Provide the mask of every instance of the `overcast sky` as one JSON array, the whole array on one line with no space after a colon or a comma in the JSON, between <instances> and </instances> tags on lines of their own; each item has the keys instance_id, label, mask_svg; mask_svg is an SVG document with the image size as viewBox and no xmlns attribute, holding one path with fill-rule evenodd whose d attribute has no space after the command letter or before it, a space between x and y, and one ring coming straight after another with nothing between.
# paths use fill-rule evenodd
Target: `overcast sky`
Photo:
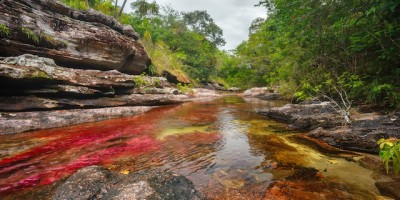
<instances>
[{"instance_id":1,"label":"overcast sky","mask_svg":"<svg viewBox=\"0 0 400 200\"><path fill-rule=\"evenodd\" d=\"M233 49L239 44L243 41L248 39L248 29L252 21L258 17L262 17L265 18L266 14L266 9L262 7L254 7L260 0L155 0L160 5L171 5L173 9L179 11L183 11L206 10L211 16L214 20L217 25L223 29L224 38L227 44L222 48L228 50ZM128 0L127 11L130 12L130 4L135 0ZM152 0L147 1L151 2Z\"/></svg>"}]
</instances>

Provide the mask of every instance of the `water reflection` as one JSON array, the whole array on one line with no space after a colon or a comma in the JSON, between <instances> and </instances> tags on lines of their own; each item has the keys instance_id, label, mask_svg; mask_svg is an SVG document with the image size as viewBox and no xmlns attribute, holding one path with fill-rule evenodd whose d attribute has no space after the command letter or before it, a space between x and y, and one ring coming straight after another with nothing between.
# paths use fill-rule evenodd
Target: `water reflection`
<instances>
[{"instance_id":1,"label":"water reflection","mask_svg":"<svg viewBox=\"0 0 400 200\"><path fill-rule=\"evenodd\" d=\"M326 188L339 183L351 189L345 193L365 193L367 197L375 196L378 192L369 171L352 162L322 154L304 145L293 142L290 138L293 133L283 124L268 120L253 111L258 108L279 106L287 103L280 101L262 101L254 99L243 99L239 97L226 97L213 101L188 103L183 105L159 108L140 116L63 128L0 137L0 197L11 198L26 198L45 193L49 197L57 180L66 177L80 168L93 164L102 165L114 171L129 172L144 170L162 170L171 171L188 177L209 199L260 199L268 196L268 187L277 188L279 181L284 181L297 174L307 174L310 167L312 174L314 167L317 177L306 184L303 180L301 184L314 187L323 179Z\"/></svg>"}]
</instances>

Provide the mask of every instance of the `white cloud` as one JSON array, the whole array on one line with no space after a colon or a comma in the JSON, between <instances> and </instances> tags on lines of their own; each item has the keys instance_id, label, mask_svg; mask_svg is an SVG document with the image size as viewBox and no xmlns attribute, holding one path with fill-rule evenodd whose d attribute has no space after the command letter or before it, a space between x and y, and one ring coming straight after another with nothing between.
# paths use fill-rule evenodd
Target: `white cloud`
<instances>
[{"instance_id":1,"label":"white cloud","mask_svg":"<svg viewBox=\"0 0 400 200\"><path fill-rule=\"evenodd\" d=\"M206 10L211 16L214 20L216 24L222 28L224 33L224 37L227 43L223 48L227 50L233 49L243 41L248 39L248 29L252 21L258 17L266 17L266 9L262 7L257 7L253 6L260 1L258 0L155 0L160 5L171 5L173 9L179 11L183 11ZM135 0L128 0L129 5L127 5L126 11L130 12L130 4Z\"/></svg>"}]
</instances>

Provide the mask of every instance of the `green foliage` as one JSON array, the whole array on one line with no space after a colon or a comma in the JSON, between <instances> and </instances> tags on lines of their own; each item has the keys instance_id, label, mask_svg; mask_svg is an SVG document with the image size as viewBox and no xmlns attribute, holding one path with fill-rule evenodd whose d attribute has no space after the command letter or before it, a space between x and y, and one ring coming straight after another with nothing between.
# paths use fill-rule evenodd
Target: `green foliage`
<instances>
[{"instance_id":1,"label":"green foliage","mask_svg":"<svg viewBox=\"0 0 400 200\"><path fill-rule=\"evenodd\" d=\"M150 64L147 69L148 74L151 75L156 75L156 73L154 65Z\"/></svg>"},{"instance_id":2,"label":"green foliage","mask_svg":"<svg viewBox=\"0 0 400 200\"><path fill-rule=\"evenodd\" d=\"M113 15L114 8L113 1L111 0L61 0L63 3L73 8L81 10L85 10L89 8L92 8L105 14L111 16ZM88 4L89 1L89 6Z\"/></svg>"},{"instance_id":3,"label":"green foliage","mask_svg":"<svg viewBox=\"0 0 400 200\"><path fill-rule=\"evenodd\" d=\"M211 17L207 12L208 11L192 11L194 12L189 12L183 13L183 20L186 25L193 31L198 33L204 36L212 43L217 46L224 46L226 43L222 36L223 32L221 28L216 25Z\"/></svg>"},{"instance_id":4,"label":"green foliage","mask_svg":"<svg viewBox=\"0 0 400 200\"><path fill-rule=\"evenodd\" d=\"M154 82L154 87L157 87L155 88L161 87L160 79L155 79Z\"/></svg>"},{"instance_id":5,"label":"green foliage","mask_svg":"<svg viewBox=\"0 0 400 200\"><path fill-rule=\"evenodd\" d=\"M148 89L156 87L156 88L161 86L161 82L160 79L156 78L153 78L153 79L145 73L142 73L142 74L138 76L134 76L133 79L133 80L135 84L135 88L141 89L148 90Z\"/></svg>"},{"instance_id":6,"label":"green foliage","mask_svg":"<svg viewBox=\"0 0 400 200\"><path fill-rule=\"evenodd\" d=\"M34 43L39 44L40 40L40 36L39 36L30 29L28 28L22 27L21 30L24 35L29 39L34 42Z\"/></svg>"},{"instance_id":7,"label":"green foliage","mask_svg":"<svg viewBox=\"0 0 400 200\"><path fill-rule=\"evenodd\" d=\"M144 77L145 75L143 74L139 76L134 76L133 79L136 88L142 88L148 86L149 84Z\"/></svg>"},{"instance_id":8,"label":"green foliage","mask_svg":"<svg viewBox=\"0 0 400 200\"><path fill-rule=\"evenodd\" d=\"M6 25L2 24L0 24L0 36L3 37L9 37L11 35L11 31Z\"/></svg>"},{"instance_id":9,"label":"green foliage","mask_svg":"<svg viewBox=\"0 0 400 200\"><path fill-rule=\"evenodd\" d=\"M261 0L259 5L268 8L268 19L257 19L251 24L249 40L238 46L233 55L238 61L232 63L229 58L223 58L222 66L223 72L217 72L232 85L249 84L250 88L259 84L284 86L279 89L289 96L294 96L300 100L307 99L318 91L338 97L338 93L328 84L333 84L336 88L346 92L350 99L358 99L360 103L368 101L378 104L384 103L393 105L399 103L398 92L400 88L399 74L400 52L400 2L391 0L351 1L277 0Z\"/></svg>"},{"instance_id":10,"label":"green foliage","mask_svg":"<svg viewBox=\"0 0 400 200\"><path fill-rule=\"evenodd\" d=\"M394 100L395 97L396 99L396 94L395 94L393 85L385 83L386 84L378 84L380 83L376 80L370 84L370 88L368 92L368 96L367 97L368 101L375 103L382 103L386 101Z\"/></svg>"},{"instance_id":11,"label":"green foliage","mask_svg":"<svg viewBox=\"0 0 400 200\"><path fill-rule=\"evenodd\" d=\"M177 84L177 88L182 94L191 93L191 95L194 91L193 89L193 85L191 84L184 84L179 83Z\"/></svg>"},{"instance_id":12,"label":"green foliage","mask_svg":"<svg viewBox=\"0 0 400 200\"><path fill-rule=\"evenodd\" d=\"M386 139L382 138L378 142L380 149L379 155L383 162L384 162L387 173L389 173L389 162L391 161L393 164L393 169L395 174L398 175L400 171L400 140L395 138L390 138Z\"/></svg>"},{"instance_id":13,"label":"green foliage","mask_svg":"<svg viewBox=\"0 0 400 200\"><path fill-rule=\"evenodd\" d=\"M191 82L187 76L184 72L185 65L175 52L174 54L165 43L161 41L154 43L149 32L145 32L144 38L140 40L144 46L147 52L152 59L152 65L150 65L148 70L150 75L155 75L162 76L165 71L169 72L171 74L175 75L178 79L178 80L186 82Z\"/></svg>"},{"instance_id":14,"label":"green foliage","mask_svg":"<svg viewBox=\"0 0 400 200\"><path fill-rule=\"evenodd\" d=\"M36 72L35 70L33 74L32 72L32 77L35 78L39 78L50 79L50 75L49 77L46 72L38 70L36 70Z\"/></svg>"},{"instance_id":15,"label":"green foliage","mask_svg":"<svg viewBox=\"0 0 400 200\"><path fill-rule=\"evenodd\" d=\"M85 0L62 0L62 2L71 7L76 9L85 10L88 8L87 1Z\"/></svg>"},{"instance_id":16,"label":"green foliage","mask_svg":"<svg viewBox=\"0 0 400 200\"><path fill-rule=\"evenodd\" d=\"M132 9L133 9L135 14L137 15L142 19L146 17L154 17L160 14L160 6L154 1L151 3L149 3L145 0L137 0L131 4Z\"/></svg>"},{"instance_id":17,"label":"green foliage","mask_svg":"<svg viewBox=\"0 0 400 200\"><path fill-rule=\"evenodd\" d=\"M124 13L117 18L121 23L131 25L142 38L140 42L144 45L146 50L152 59L152 66L149 67L147 72L151 75L162 75L164 71L178 77L179 81L183 82L198 81L206 81L217 76L218 59L216 55L220 52L217 47L225 43L222 37L222 31L214 22L210 15L203 11L196 11L188 13L181 13L169 7L162 7L154 1L150 2L146 0L136 0L131 3L133 13L128 14ZM102 12L108 15L113 15L114 11L113 1L109 0L89 0L89 7ZM87 9L87 0L61 0L66 4L75 8L82 9ZM118 6L117 10L121 10Z\"/></svg>"}]
</instances>

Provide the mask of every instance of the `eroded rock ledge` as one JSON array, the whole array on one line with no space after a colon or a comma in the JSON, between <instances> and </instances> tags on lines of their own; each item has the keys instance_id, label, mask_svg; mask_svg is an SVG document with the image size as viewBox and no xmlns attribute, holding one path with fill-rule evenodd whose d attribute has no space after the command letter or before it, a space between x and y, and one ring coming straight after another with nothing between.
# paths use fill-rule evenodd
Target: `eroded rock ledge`
<instances>
[{"instance_id":1,"label":"eroded rock ledge","mask_svg":"<svg viewBox=\"0 0 400 200\"><path fill-rule=\"evenodd\" d=\"M396 137L400 137L400 112L385 116L374 114L364 114L363 117L355 117L350 125L344 126L343 119L334 109L332 109L329 102L319 102L321 103L301 104L289 104L282 107L258 110L257 112L268 117L288 123L292 128L300 130L306 130L311 131L304 134L313 138L319 139L335 147L347 150L366 152L374 154L378 152L378 147L376 143L380 138Z\"/></svg>"},{"instance_id":2,"label":"eroded rock ledge","mask_svg":"<svg viewBox=\"0 0 400 200\"><path fill-rule=\"evenodd\" d=\"M27 53L39 55L53 59L57 64L69 67L86 69L115 70L130 74L139 74L145 70L151 61L141 44L137 42L137 36L132 27L126 27L122 25L114 19L94 10L87 10L85 11L75 10L56 1L52 0L3 0L0 4L0 23L9 29L9 34L0 34L0 56L10 56L21 55Z\"/></svg>"},{"instance_id":3,"label":"eroded rock ledge","mask_svg":"<svg viewBox=\"0 0 400 200\"><path fill-rule=\"evenodd\" d=\"M141 114L152 109L152 107L146 106L137 106L133 107L114 107L110 108L88 109L61 110L53 111L29 112L22 112L14 113L0 112L0 133L3 135L18 133L22 132L61 127L79 124L84 123L101 121L111 119L131 116Z\"/></svg>"},{"instance_id":4,"label":"eroded rock ledge","mask_svg":"<svg viewBox=\"0 0 400 200\"><path fill-rule=\"evenodd\" d=\"M155 106L182 103L188 100L187 95L180 95L178 90L173 87L165 78L130 75L119 72L115 70L109 71L74 69L57 66L52 59L26 54L16 57L9 57L0 62L0 134L9 134L27 131L59 127L88 122L92 122L138 114L151 109L147 107L136 107L140 106Z\"/></svg>"}]
</instances>

